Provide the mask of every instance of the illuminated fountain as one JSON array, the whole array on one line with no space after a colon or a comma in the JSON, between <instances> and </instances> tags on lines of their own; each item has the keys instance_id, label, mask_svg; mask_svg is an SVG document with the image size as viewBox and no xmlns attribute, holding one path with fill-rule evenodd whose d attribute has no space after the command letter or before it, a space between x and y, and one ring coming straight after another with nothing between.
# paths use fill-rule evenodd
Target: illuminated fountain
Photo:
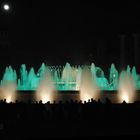
<instances>
[{"instance_id":1,"label":"illuminated fountain","mask_svg":"<svg viewBox=\"0 0 140 140\"><path fill-rule=\"evenodd\" d=\"M81 77L80 82L81 80L80 87L80 99L83 101L89 101L87 100L93 98L97 100L98 99L100 94L99 93L100 91L98 85L97 87L96 79L95 75L91 73L90 68L89 70L86 66L84 69L83 67L83 70L81 74Z\"/></svg>"},{"instance_id":2,"label":"illuminated fountain","mask_svg":"<svg viewBox=\"0 0 140 140\"><path fill-rule=\"evenodd\" d=\"M136 82L133 76L135 75L136 76L134 73L134 70L132 75L128 66L128 68L127 71L122 71L119 78L119 91L117 95L118 95L118 98L119 102L126 101L124 102L131 103L135 101L136 87Z\"/></svg>"},{"instance_id":3,"label":"illuminated fountain","mask_svg":"<svg viewBox=\"0 0 140 140\"><path fill-rule=\"evenodd\" d=\"M6 99L6 102L9 103L16 100L16 95L17 91L16 88L16 84L12 82L6 82L8 83L3 83L3 84L0 88L0 97L3 97L1 98Z\"/></svg>"},{"instance_id":4,"label":"illuminated fountain","mask_svg":"<svg viewBox=\"0 0 140 140\"><path fill-rule=\"evenodd\" d=\"M17 75L15 70L13 70L11 66L7 67L6 66L5 72L3 76L3 79L1 81L0 93L3 98L6 99L6 100L9 104L10 102L16 99L15 93L17 92L17 86L16 82L17 78Z\"/></svg>"},{"instance_id":5,"label":"illuminated fountain","mask_svg":"<svg viewBox=\"0 0 140 140\"><path fill-rule=\"evenodd\" d=\"M85 66L71 66L68 62L64 67L60 66L46 66L43 62L37 73L35 73L35 71L33 67L28 72L25 64L22 64L20 70L20 77L17 78L17 75L15 70L13 70L11 66L7 67L6 68L3 78L1 81L1 85L6 82L11 81L16 82L17 84L17 90L37 90L40 80L44 76L43 74L45 73L46 69L49 69L51 75L55 86L56 86L56 89L61 91L66 90L66 91L71 90L69 91L76 90L80 90L79 88L81 80L81 74L84 67ZM116 90L118 85L118 72L115 67L113 63L111 66L110 73L109 81L105 76L103 71L100 67L96 67L92 62L91 66L87 66L93 77L95 77L96 84L99 86L101 90ZM137 80L136 74L132 74L134 75L133 77ZM140 82L138 84L140 87Z\"/></svg>"},{"instance_id":6,"label":"illuminated fountain","mask_svg":"<svg viewBox=\"0 0 140 140\"><path fill-rule=\"evenodd\" d=\"M40 99L44 102L55 99L53 95L59 94L57 92L69 91L70 92L74 91L76 92L80 92L80 99L86 100L90 98L92 98L96 99L100 97L99 95L101 95L102 91L106 91L110 92L115 91L119 91L117 95L121 98L123 98L123 93L127 93L128 91L132 91L133 96L135 93L135 89L140 91L140 75L136 73L136 68L134 67L132 68L128 65L126 69L119 73L114 64L111 65L109 73L108 80L106 77L103 70L99 67L95 66L94 62L90 65L86 66L72 66L68 63L67 62L65 66L46 66L44 62L42 64L37 72L36 73L33 67L28 71L25 64L22 64L20 70L20 76L17 76L16 70L13 70L12 66L6 67L5 72L2 78L1 83L1 90L4 94L4 90L5 85L12 85L12 86L14 90L10 90L13 92L28 91L26 92L32 91L36 94L35 97L36 99ZM124 89L130 89L128 90L124 92ZM125 98L125 100L131 100ZM127 82L130 81L130 83Z\"/></svg>"},{"instance_id":7,"label":"illuminated fountain","mask_svg":"<svg viewBox=\"0 0 140 140\"><path fill-rule=\"evenodd\" d=\"M44 103L46 103L48 101L53 102L54 99L56 99L56 94L57 96L55 86L52 78L51 73L49 69L46 69L42 74L42 78L40 80L38 88L37 88L35 96L37 101L43 100L41 101Z\"/></svg>"}]
</instances>

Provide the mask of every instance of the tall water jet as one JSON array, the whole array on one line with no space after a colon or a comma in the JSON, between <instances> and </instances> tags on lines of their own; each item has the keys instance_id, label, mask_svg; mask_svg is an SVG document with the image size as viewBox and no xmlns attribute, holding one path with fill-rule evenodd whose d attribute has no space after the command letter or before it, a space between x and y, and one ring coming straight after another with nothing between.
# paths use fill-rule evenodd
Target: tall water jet
<instances>
[{"instance_id":1,"label":"tall water jet","mask_svg":"<svg viewBox=\"0 0 140 140\"><path fill-rule=\"evenodd\" d=\"M76 85L75 90L79 90L80 88L81 81L82 69L80 66L78 66L76 80Z\"/></svg>"},{"instance_id":2,"label":"tall water jet","mask_svg":"<svg viewBox=\"0 0 140 140\"><path fill-rule=\"evenodd\" d=\"M69 63L66 63L66 64L63 70L62 75L61 82L65 83L64 84L62 88L64 90L70 90L71 88L71 84L70 84L72 81L72 68Z\"/></svg>"},{"instance_id":3,"label":"tall water jet","mask_svg":"<svg viewBox=\"0 0 140 140\"><path fill-rule=\"evenodd\" d=\"M130 103L134 102L136 94L136 87L135 82L131 74L130 76L126 71L122 71L119 78L119 85L118 98L119 102L123 102L124 101L128 103Z\"/></svg>"},{"instance_id":4,"label":"tall water jet","mask_svg":"<svg viewBox=\"0 0 140 140\"><path fill-rule=\"evenodd\" d=\"M140 89L140 83L139 79L140 79L138 74L137 74L135 66L133 66L132 71L132 77L135 83L136 87L136 89Z\"/></svg>"},{"instance_id":5,"label":"tall water jet","mask_svg":"<svg viewBox=\"0 0 140 140\"><path fill-rule=\"evenodd\" d=\"M87 100L92 98L97 100L99 98L100 92L99 88L96 84L95 80L95 76L94 79L90 69L88 67L84 67L82 71L81 79L80 88L80 99L83 101L89 101Z\"/></svg>"},{"instance_id":6,"label":"tall water jet","mask_svg":"<svg viewBox=\"0 0 140 140\"><path fill-rule=\"evenodd\" d=\"M8 83L4 83L0 88L0 98L2 99L6 99L7 104L8 103L13 102L15 102L16 98L17 88L16 84L12 82L6 82Z\"/></svg>"},{"instance_id":7,"label":"tall water jet","mask_svg":"<svg viewBox=\"0 0 140 140\"><path fill-rule=\"evenodd\" d=\"M110 72L109 79L109 84L110 82L109 89L112 90L117 90L118 86L118 73L117 69L116 69L114 64L111 64Z\"/></svg>"},{"instance_id":8,"label":"tall water jet","mask_svg":"<svg viewBox=\"0 0 140 140\"><path fill-rule=\"evenodd\" d=\"M37 77L35 73L34 68L31 68L28 75L27 80L27 88L30 90L36 90L36 88L39 82L39 78Z\"/></svg>"},{"instance_id":9,"label":"tall water jet","mask_svg":"<svg viewBox=\"0 0 140 140\"><path fill-rule=\"evenodd\" d=\"M16 94L15 94L17 90L17 82L16 84L17 80L17 75L15 70L13 70L11 66L7 67L6 66L5 72L1 81L0 92L1 92L0 94L0 98L5 99L7 99L5 100L9 103L10 102L14 102L16 99Z\"/></svg>"},{"instance_id":10,"label":"tall water jet","mask_svg":"<svg viewBox=\"0 0 140 140\"><path fill-rule=\"evenodd\" d=\"M47 67L46 70L44 74L43 74L38 87L35 95L36 96L36 100L38 101L42 100L42 103L46 103L47 101L54 102L52 101L56 99L56 91L55 87L51 74L50 70L48 68Z\"/></svg>"},{"instance_id":11,"label":"tall water jet","mask_svg":"<svg viewBox=\"0 0 140 140\"><path fill-rule=\"evenodd\" d=\"M95 78L96 81L96 67L94 63L92 63L91 65L91 69L90 67L93 78Z\"/></svg>"},{"instance_id":12,"label":"tall water jet","mask_svg":"<svg viewBox=\"0 0 140 140\"><path fill-rule=\"evenodd\" d=\"M105 78L103 70L101 68L97 67L96 70L96 83L100 88L102 90L108 90L109 88L109 84L107 79Z\"/></svg>"},{"instance_id":13,"label":"tall water jet","mask_svg":"<svg viewBox=\"0 0 140 140\"><path fill-rule=\"evenodd\" d=\"M42 63L37 73L37 76L41 77L45 74L46 70L46 66L45 63Z\"/></svg>"},{"instance_id":14,"label":"tall water jet","mask_svg":"<svg viewBox=\"0 0 140 140\"><path fill-rule=\"evenodd\" d=\"M21 79L21 81L19 78L18 83L18 88L24 90L28 89L27 88L27 83L28 73L26 69L26 65L24 64L22 64L20 69ZM19 86L19 84L20 84L20 85Z\"/></svg>"}]
</instances>

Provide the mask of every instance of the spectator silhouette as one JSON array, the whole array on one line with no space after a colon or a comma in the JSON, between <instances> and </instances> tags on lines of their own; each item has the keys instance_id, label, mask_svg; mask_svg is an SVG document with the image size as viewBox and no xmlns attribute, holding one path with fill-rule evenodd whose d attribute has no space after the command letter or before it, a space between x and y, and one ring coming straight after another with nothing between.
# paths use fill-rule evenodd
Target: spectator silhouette
<instances>
[{"instance_id":1,"label":"spectator silhouette","mask_svg":"<svg viewBox=\"0 0 140 140\"><path fill-rule=\"evenodd\" d=\"M111 100L108 98L106 98L106 104L111 104Z\"/></svg>"},{"instance_id":2,"label":"spectator silhouette","mask_svg":"<svg viewBox=\"0 0 140 140\"><path fill-rule=\"evenodd\" d=\"M128 122L130 122L130 128L133 128L135 126L140 126L139 118L140 116L140 102L133 104L129 104L129 105L124 101L120 104L113 104L107 97L106 100L106 104L110 104L105 106L103 102L101 106L101 102L100 99L96 101L91 98L91 103L84 101L84 103L80 100L68 100L63 103L62 103L61 99L58 103L54 102L52 105L49 101L45 104L42 104L42 101L32 103L28 104L28 102L22 102L16 101L15 103L9 104L6 103L5 100L1 100L0 103L0 131L5 131L12 134L12 133L17 132L17 135L21 131L26 131L26 130L30 132L32 130L36 132L42 131L51 133L52 129L54 133L56 131L64 132L61 130L68 129L67 131L75 128L75 130L82 132L84 126L89 132L88 123L90 123L90 127L92 127L92 131L96 130L99 126L99 122L102 126L103 124L102 129L105 133L107 131L106 127L110 128L114 127L118 129L122 126L123 122L125 124L124 128L125 128L129 127ZM132 119L136 123L131 122ZM4 128L3 130L3 126L4 124ZM125 104L124 106L122 105Z\"/></svg>"},{"instance_id":3,"label":"spectator silhouette","mask_svg":"<svg viewBox=\"0 0 140 140\"><path fill-rule=\"evenodd\" d=\"M40 99L39 104L42 104L42 100L41 101Z\"/></svg>"},{"instance_id":4,"label":"spectator silhouette","mask_svg":"<svg viewBox=\"0 0 140 140\"><path fill-rule=\"evenodd\" d=\"M127 104L125 100L123 100L122 104L125 104L123 105Z\"/></svg>"}]
</instances>

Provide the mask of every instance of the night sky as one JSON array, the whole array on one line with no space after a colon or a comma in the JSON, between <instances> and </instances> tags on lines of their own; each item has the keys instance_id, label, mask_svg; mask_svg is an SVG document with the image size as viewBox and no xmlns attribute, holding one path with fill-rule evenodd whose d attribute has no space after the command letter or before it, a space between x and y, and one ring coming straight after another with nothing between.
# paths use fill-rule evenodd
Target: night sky
<instances>
[{"instance_id":1,"label":"night sky","mask_svg":"<svg viewBox=\"0 0 140 140\"><path fill-rule=\"evenodd\" d=\"M63 65L67 62L69 62L73 65L89 64L93 62L98 66L102 67L107 72L111 64L111 63L115 63L117 67L121 69L120 62L121 64L120 51L120 35L123 34L125 35L125 65L129 64L132 66L135 64L134 59L135 54L134 51L134 39L133 34L140 34L140 5L137 3L128 2L124 3L108 3L104 2L92 3L83 3L82 1L78 1L74 3L55 2L55 1L50 2L35 0L10 0L9 3L11 6L11 10L8 12L3 11L1 7L0 14L0 30L1 34L0 43L0 61L1 69L8 65L12 65L14 67L19 68L22 63L26 63L28 67L33 66L38 68L42 62L44 62L49 65ZM1 0L0 2L1 6L4 1L5 0ZM135 51L139 53L139 48ZM2 35L4 31L5 35Z\"/></svg>"}]
</instances>

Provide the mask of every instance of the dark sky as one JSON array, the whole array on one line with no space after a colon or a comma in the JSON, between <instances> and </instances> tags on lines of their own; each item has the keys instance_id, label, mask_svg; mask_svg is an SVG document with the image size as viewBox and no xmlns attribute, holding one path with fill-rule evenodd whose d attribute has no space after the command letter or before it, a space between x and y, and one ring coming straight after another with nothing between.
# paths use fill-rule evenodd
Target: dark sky
<instances>
[{"instance_id":1,"label":"dark sky","mask_svg":"<svg viewBox=\"0 0 140 140\"><path fill-rule=\"evenodd\" d=\"M125 50L126 64L134 65L134 48L133 33L140 33L140 5L137 3L128 2L124 3L105 3L107 2L99 3L84 3L80 1L74 3L64 2L66 3L51 1L53 2L48 2L36 0L10 0L11 7L11 11L5 13L2 9L0 16L0 31L7 31L8 35L4 40L10 45L1 46L0 54L1 58L0 62L2 67L10 64L14 66L19 67L21 63L25 63L30 66L39 66L43 61L49 65L58 65L65 64L65 62L69 62L73 65L78 64L88 64L94 62L98 66L100 66L104 69L108 69L111 63L115 63L119 67L121 62L120 55L120 35L125 33ZM3 0L0 4L2 4Z\"/></svg>"}]
</instances>

